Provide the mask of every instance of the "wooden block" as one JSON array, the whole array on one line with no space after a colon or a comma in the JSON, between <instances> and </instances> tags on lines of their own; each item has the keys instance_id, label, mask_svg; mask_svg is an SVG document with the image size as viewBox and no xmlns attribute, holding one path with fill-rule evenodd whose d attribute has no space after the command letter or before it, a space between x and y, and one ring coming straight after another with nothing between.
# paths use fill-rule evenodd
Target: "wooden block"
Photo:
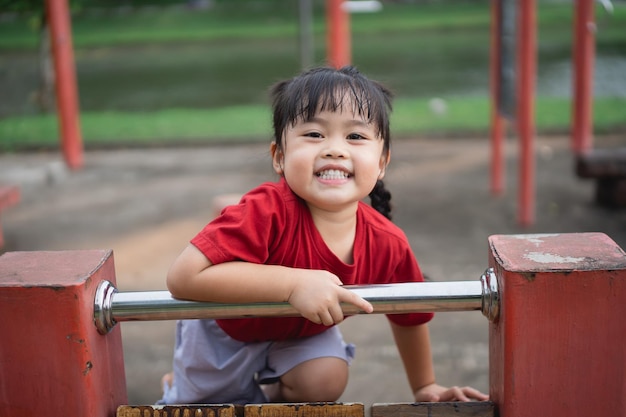
<instances>
[{"instance_id":1,"label":"wooden block","mask_svg":"<svg viewBox=\"0 0 626 417\"><path fill-rule=\"evenodd\" d=\"M122 405L118 407L116 417L243 417L243 406L228 404L203 404L201 405L169 405L165 406L149 405Z\"/></svg>"},{"instance_id":2,"label":"wooden block","mask_svg":"<svg viewBox=\"0 0 626 417\"><path fill-rule=\"evenodd\" d=\"M565 417L626 416L625 384L626 362L626 254L613 240L601 233L572 233L568 234L497 235L489 237L490 250L489 263L496 271L500 297L500 314L497 322L489 324L489 362L490 400L497 404L499 415L507 417L553 416Z\"/></svg>"},{"instance_id":3,"label":"wooden block","mask_svg":"<svg viewBox=\"0 0 626 417\"><path fill-rule=\"evenodd\" d=\"M270 403L266 404L253 404L244 406L244 416L247 417L364 417L364 407L362 403L289 403L281 404Z\"/></svg>"},{"instance_id":4,"label":"wooden block","mask_svg":"<svg viewBox=\"0 0 626 417\"><path fill-rule=\"evenodd\" d=\"M446 402L432 403L428 402L412 403L387 403L373 404L371 410L372 417L495 417L495 407L493 402L488 401L482 402Z\"/></svg>"},{"instance_id":5,"label":"wooden block","mask_svg":"<svg viewBox=\"0 0 626 417\"><path fill-rule=\"evenodd\" d=\"M108 250L37 252L9 252L0 256L0 355L0 416L36 416L57 417L74 416L107 417L114 415L117 406L128 402L127 397L120 326L106 335L99 334L93 320L95 294L99 283L105 280L115 283L115 272L112 252Z\"/></svg>"}]
</instances>

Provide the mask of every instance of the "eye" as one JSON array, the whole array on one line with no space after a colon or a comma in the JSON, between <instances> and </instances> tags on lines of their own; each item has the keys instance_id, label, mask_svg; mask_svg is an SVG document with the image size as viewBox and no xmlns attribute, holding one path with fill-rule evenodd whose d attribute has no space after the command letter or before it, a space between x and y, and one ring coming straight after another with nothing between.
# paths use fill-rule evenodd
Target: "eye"
<instances>
[{"instance_id":1,"label":"eye","mask_svg":"<svg viewBox=\"0 0 626 417\"><path fill-rule=\"evenodd\" d=\"M352 140L359 140L366 139L364 136L358 133L352 133L347 136L347 139Z\"/></svg>"},{"instance_id":2,"label":"eye","mask_svg":"<svg viewBox=\"0 0 626 417\"><path fill-rule=\"evenodd\" d=\"M308 137L317 138L321 138L322 136L322 134L318 132L312 131L314 132L308 132L303 135L303 136Z\"/></svg>"}]
</instances>

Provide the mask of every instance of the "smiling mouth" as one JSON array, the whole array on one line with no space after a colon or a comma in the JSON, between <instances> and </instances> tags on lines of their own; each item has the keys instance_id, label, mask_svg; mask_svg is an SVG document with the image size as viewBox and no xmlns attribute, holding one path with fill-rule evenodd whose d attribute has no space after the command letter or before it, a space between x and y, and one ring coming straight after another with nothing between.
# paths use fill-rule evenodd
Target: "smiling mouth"
<instances>
[{"instance_id":1,"label":"smiling mouth","mask_svg":"<svg viewBox=\"0 0 626 417\"><path fill-rule=\"evenodd\" d=\"M321 179L326 180L337 180L346 179L350 178L350 174L344 171L335 169L332 169L328 170L324 170L317 173L316 176Z\"/></svg>"}]
</instances>

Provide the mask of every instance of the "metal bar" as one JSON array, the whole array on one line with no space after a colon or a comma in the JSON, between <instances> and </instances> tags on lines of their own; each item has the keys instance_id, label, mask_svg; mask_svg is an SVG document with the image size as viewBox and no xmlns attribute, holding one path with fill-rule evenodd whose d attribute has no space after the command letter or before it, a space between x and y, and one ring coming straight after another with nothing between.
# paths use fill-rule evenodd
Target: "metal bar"
<instances>
[{"instance_id":1,"label":"metal bar","mask_svg":"<svg viewBox=\"0 0 626 417\"><path fill-rule=\"evenodd\" d=\"M261 317L289 317L300 315L288 302L276 303L228 304L221 303L192 301L175 299L168 291L120 292L108 281L102 281L97 290L94 305L94 322L99 331L105 334L119 322L132 321ZM350 286L346 287L371 303L374 308L373 314L391 314L415 312L467 311L480 310L493 321L497 315L497 284L493 271L489 270L477 281L406 283L384 285ZM350 315L363 313L350 304L342 304L343 314Z\"/></svg>"}]
</instances>

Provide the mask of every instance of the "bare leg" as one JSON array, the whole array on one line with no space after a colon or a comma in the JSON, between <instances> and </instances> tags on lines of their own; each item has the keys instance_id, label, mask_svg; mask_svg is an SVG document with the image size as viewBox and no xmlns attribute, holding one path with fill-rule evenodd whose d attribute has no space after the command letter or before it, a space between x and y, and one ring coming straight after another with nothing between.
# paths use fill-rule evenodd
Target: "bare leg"
<instances>
[{"instance_id":1,"label":"bare leg","mask_svg":"<svg viewBox=\"0 0 626 417\"><path fill-rule=\"evenodd\" d=\"M348 364L342 359L334 357L324 357L307 361L295 367L282 376L280 382L265 386L264 390L270 402L333 402L338 400L347 386L348 378Z\"/></svg>"}]
</instances>

